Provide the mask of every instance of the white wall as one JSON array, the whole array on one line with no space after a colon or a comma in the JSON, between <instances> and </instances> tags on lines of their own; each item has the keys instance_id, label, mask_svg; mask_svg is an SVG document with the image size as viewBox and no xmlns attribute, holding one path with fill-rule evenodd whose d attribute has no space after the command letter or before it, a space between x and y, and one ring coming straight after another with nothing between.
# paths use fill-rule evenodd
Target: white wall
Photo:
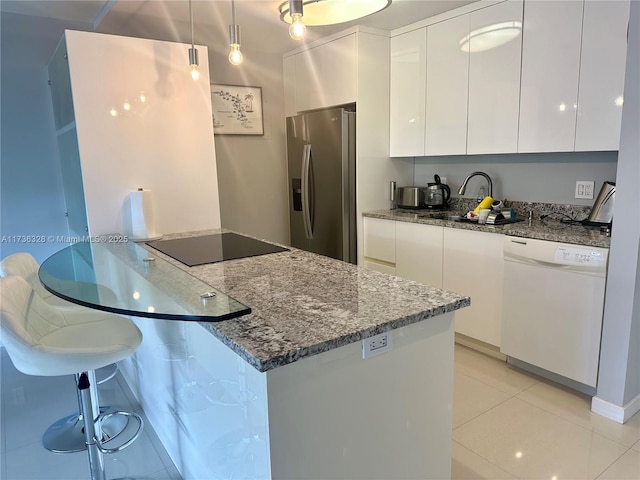
<instances>
[{"instance_id":1,"label":"white wall","mask_svg":"<svg viewBox=\"0 0 640 480\"><path fill-rule=\"evenodd\" d=\"M68 235L57 145L53 123L53 113L48 81L47 65L65 28L88 29L89 25L4 13L0 17L1 52L0 79L1 129L0 133L1 141L0 156L1 196L0 235L6 239L0 245L0 258L21 251L30 252L40 263L56 251L66 246L48 238ZM10 242L6 238L19 235L43 236L48 240L44 243Z\"/></svg>"},{"instance_id":2,"label":"white wall","mask_svg":"<svg viewBox=\"0 0 640 480\"><path fill-rule=\"evenodd\" d=\"M622 220L613 223L605 306L597 396L593 399L593 410L611 416L619 415L622 421L640 409L640 214L638 210L640 203L640 82L640 2L633 1L631 8L621 139L618 164L616 204L616 217Z\"/></svg>"},{"instance_id":3,"label":"white wall","mask_svg":"<svg viewBox=\"0 0 640 480\"><path fill-rule=\"evenodd\" d=\"M86 32L68 31L66 37L87 215L90 234L127 233L129 208L128 193L140 187L152 190L157 232L162 234L216 228L220 227L220 218L206 47L199 47L202 76L198 81L191 80L188 70L188 45L176 43ZM122 106L127 101L131 106L128 112ZM112 109L119 110L118 116L111 115Z\"/></svg>"}]
</instances>

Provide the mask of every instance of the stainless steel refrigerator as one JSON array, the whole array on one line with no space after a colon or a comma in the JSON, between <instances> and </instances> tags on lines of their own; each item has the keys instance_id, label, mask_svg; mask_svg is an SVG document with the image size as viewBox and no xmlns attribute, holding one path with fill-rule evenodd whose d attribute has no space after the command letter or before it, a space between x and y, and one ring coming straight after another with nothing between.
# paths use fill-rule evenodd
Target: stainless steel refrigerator
<instances>
[{"instance_id":1,"label":"stainless steel refrigerator","mask_svg":"<svg viewBox=\"0 0 640 480\"><path fill-rule=\"evenodd\" d=\"M353 263L357 263L356 249L355 166L355 113L343 108L335 108L300 115L287 118L287 141L288 175L291 246Z\"/></svg>"}]
</instances>

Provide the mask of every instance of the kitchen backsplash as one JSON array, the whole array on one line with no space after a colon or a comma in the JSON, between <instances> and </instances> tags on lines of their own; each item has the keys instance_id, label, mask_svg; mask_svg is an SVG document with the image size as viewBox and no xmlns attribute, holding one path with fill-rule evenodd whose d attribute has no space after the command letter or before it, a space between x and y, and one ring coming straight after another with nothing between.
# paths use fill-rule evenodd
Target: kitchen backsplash
<instances>
[{"instance_id":1,"label":"kitchen backsplash","mask_svg":"<svg viewBox=\"0 0 640 480\"><path fill-rule=\"evenodd\" d=\"M581 205L591 207L595 199L575 199L575 181L594 181L594 195L599 191L603 181L616 181L617 152L575 152L569 153L514 154L432 157L414 158L414 185L425 186L430 182L434 182L434 174L445 177L454 197L459 197L457 191L467 175L475 171L482 171L488 174L493 182L493 197L497 199L507 198L527 202ZM487 182L481 177L475 177L470 180L464 197L474 199L479 195L481 187L487 193Z\"/></svg>"}]
</instances>

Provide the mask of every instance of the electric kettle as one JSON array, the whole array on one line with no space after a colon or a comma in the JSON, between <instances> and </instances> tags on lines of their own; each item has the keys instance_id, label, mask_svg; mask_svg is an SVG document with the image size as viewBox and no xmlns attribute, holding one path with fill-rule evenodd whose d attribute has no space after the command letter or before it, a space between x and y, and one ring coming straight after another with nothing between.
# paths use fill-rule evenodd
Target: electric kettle
<instances>
[{"instance_id":1,"label":"electric kettle","mask_svg":"<svg viewBox=\"0 0 640 480\"><path fill-rule=\"evenodd\" d=\"M424 190L424 204L426 208L435 209L445 209L448 205L451 194L450 188L448 185L441 183L440 177L436 174L434 177L434 183L428 183L427 187Z\"/></svg>"},{"instance_id":2,"label":"electric kettle","mask_svg":"<svg viewBox=\"0 0 640 480\"><path fill-rule=\"evenodd\" d=\"M584 225L599 226L610 225L612 224L615 202L616 183L612 182L606 181L603 184L589 215L587 219L582 222Z\"/></svg>"}]
</instances>

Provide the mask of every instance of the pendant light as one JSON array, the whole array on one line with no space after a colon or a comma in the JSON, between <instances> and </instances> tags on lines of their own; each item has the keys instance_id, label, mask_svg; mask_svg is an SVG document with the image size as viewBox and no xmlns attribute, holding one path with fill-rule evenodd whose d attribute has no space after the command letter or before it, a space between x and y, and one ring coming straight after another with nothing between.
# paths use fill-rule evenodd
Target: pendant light
<instances>
[{"instance_id":1,"label":"pendant light","mask_svg":"<svg viewBox=\"0 0 640 480\"><path fill-rule=\"evenodd\" d=\"M230 63L233 65L238 65L242 63L243 59L243 55L240 49L240 26L236 24L235 7L235 0L231 0L232 10L232 23L229 27L230 45L230 49L228 58Z\"/></svg>"},{"instance_id":2,"label":"pendant light","mask_svg":"<svg viewBox=\"0 0 640 480\"><path fill-rule=\"evenodd\" d=\"M191 0L189 0L190 30L191 28L191 47L188 52L189 54L189 58L190 74L193 80L198 80L200 77L198 56L198 52L194 45L194 30L193 21L192 4Z\"/></svg>"},{"instance_id":3,"label":"pendant light","mask_svg":"<svg viewBox=\"0 0 640 480\"><path fill-rule=\"evenodd\" d=\"M306 30L306 25L302 22L303 12L303 0L289 0L287 12L290 18L291 22L289 29L289 35L296 40L301 40L305 36ZM286 2L281 5L281 19L282 17L282 7L286 6Z\"/></svg>"}]
</instances>

